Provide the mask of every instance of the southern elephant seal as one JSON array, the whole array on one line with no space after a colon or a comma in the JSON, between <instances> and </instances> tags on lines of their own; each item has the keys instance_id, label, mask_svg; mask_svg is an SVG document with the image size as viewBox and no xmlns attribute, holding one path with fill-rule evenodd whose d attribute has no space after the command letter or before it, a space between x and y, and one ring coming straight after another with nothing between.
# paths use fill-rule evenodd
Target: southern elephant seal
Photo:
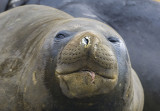
<instances>
[{"instance_id":1,"label":"southern elephant seal","mask_svg":"<svg viewBox=\"0 0 160 111\"><path fill-rule=\"evenodd\" d=\"M144 99L143 89L137 76L131 66L129 56L124 42L120 35L110 27L105 24L95 20L84 18L75 18L59 10L44 6L29 5L27 6L19 7L0 14L0 85L0 110L7 111L76 111L107 111L142 111Z\"/></svg>"}]
</instances>

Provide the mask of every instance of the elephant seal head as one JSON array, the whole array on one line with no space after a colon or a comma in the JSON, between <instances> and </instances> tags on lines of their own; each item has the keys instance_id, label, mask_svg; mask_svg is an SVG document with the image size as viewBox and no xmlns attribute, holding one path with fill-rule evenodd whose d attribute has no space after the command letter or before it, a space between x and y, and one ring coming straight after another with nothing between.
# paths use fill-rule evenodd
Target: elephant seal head
<instances>
[{"instance_id":1,"label":"elephant seal head","mask_svg":"<svg viewBox=\"0 0 160 111\"><path fill-rule=\"evenodd\" d=\"M73 19L69 19L60 23L56 30L51 33L54 37L53 44L53 50L51 55L54 57L54 62L56 68L54 69L55 73L56 81L58 80L58 85L59 83L60 88L64 95L70 98L81 98L90 97L103 94L106 94L113 91L119 80L119 73L128 71L127 67L122 66L128 59L127 50L123 41L119 34L110 27L109 26L95 20L88 19L84 18L75 18Z\"/></svg>"},{"instance_id":2,"label":"elephant seal head","mask_svg":"<svg viewBox=\"0 0 160 111\"><path fill-rule=\"evenodd\" d=\"M1 84L0 88L2 93L0 105L4 106L0 109L4 110L8 110L8 103L10 107L17 106L18 110L22 105L22 110L30 110L34 109L36 111L44 110L59 111L92 111L90 110L102 111L106 110L113 111L125 110L125 111L141 109L143 108L143 89L139 80L136 74L133 70L131 66L127 49L123 40L120 35L109 26L105 24L95 20L84 18L75 18L62 11L52 8L44 6L31 5L29 6L24 6L13 9L1 14L0 15L0 70ZM17 100L13 99L12 103L2 98L7 96L17 98ZM5 86L5 90L3 86Z\"/></svg>"}]
</instances>

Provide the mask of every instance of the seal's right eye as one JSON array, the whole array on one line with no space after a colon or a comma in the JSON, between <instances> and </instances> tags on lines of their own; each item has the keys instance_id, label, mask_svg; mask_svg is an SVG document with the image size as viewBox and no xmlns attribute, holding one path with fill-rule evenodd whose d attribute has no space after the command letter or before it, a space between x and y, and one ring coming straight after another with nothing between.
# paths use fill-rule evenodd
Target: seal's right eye
<instances>
[{"instance_id":1,"label":"seal's right eye","mask_svg":"<svg viewBox=\"0 0 160 111\"><path fill-rule=\"evenodd\" d=\"M69 32L67 31L62 31L58 33L55 37L57 39L63 39L69 36Z\"/></svg>"},{"instance_id":2,"label":"seal's right eye","mask_svg":"<svg viewBox=\"0 0 160 111\"><path fill-rule=\"evenodd\" d=\"M65 38L65 35L63 34L58 34L57 33L56 38L62 39Z\"/></svg>"}]
</instances>

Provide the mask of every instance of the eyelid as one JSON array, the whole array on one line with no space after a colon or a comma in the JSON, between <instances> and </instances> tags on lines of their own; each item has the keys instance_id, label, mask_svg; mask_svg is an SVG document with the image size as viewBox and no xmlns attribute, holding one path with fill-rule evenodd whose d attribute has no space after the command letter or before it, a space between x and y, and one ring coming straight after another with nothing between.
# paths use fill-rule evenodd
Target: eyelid
<instances>
[{"instance_id":1,"label":"eyelid","mask_svg":"<svg viewBox=\"0 0 160 111\"><path fill-rule=\"evenodd\" d=\"M115 43L120 42L119 38L113 37L109 37L107 38L110 42Z\"/></svg>"},{"instance_id":2,"label":"eyelid","mask_svg":"<svg viewBox=\"0 0 160 111\"><path fill-rule=\"evenodd\" d=\"M66 30L61 30L63 31L58 32L57 35L60 34L62 34L66 36L70 35L70 32Z\"/></svg>"},{"instance_id":3,"label":"eyelid","mask_svg":"<svg viewBox=\"0 0 160 111\"><path fill-rule=\"evenodd\" d=\"M69 36L70 35L69 31L64 30L59 32L58 32L55 37L55 38L62 39ZM63 37L58 37L58 36L62 36Z\"/></svg>"}]
</instances>

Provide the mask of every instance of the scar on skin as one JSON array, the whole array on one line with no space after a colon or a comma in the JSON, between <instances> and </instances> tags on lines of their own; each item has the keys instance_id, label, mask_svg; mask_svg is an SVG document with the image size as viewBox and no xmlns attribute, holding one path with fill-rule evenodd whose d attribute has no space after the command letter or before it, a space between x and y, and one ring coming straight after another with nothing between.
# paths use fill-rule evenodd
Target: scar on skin
<instances>
[{"instance_id":1,"label":"scar on skin","mask_svg":"<svg viewBox=\"0 0 160 111\"><path fill-rule=\"evenodd\" d=\"M27 88L25 86L24 91L25 93L27 89Z\"/></svg>"},{"instance_id":2,"label":"scar on skin","mask_svg":"<svg viewBox=\"0 0 160 111\"><path fill-rule=\"evenodd\" d=\"M95 80L95 73L93 72L89 72L90 75L92 79L91 83L93 83Z\"/></svg>"},{"instance_id":3,"label":"scar on skin","mask_svg":"<svg viewBox=\"0 0 160 111\"><path fill-rule=\"evenodd\" d=\"M33 84L36 85L37 82L36 77L36 72L33 72L32 77Z\"/></svg>"}]
</instances>

